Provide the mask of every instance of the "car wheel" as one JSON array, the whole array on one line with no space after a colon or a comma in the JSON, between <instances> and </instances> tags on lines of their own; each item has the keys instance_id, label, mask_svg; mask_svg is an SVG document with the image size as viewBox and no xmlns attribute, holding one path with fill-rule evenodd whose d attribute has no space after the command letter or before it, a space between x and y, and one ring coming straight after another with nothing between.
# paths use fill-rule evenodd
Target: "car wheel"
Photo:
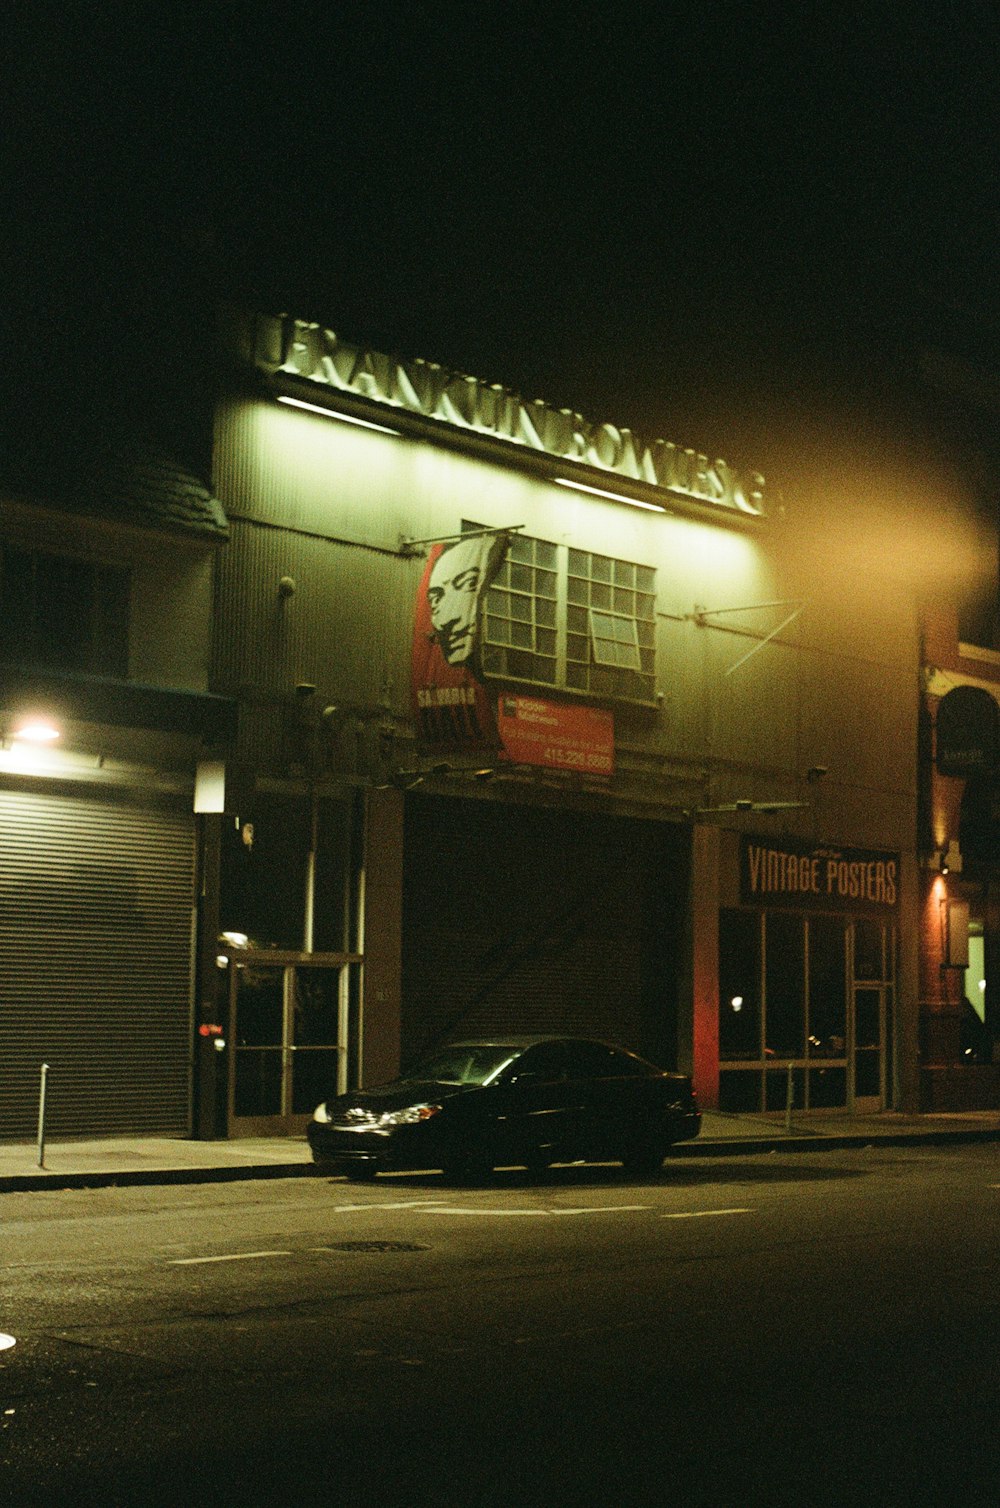
<instances>
[{"instance_id":1,"label":"car wheel","mask_svg":"<svg viewBox=\"0 0 1000 1508\"><path fill-rule=\"evenodd\" d=\"M378 1166L373 1161L348 1165L344 1170L348 1180L354 1182L369 1182L374 1180L378 1172Z\"/></svg>"},{"instance_id":2,"label":"car wheel","mask_svg":"<svg viewBox=\"0 0 1000 1508\"><path fill-rule=\"evenodd\" d=\"M544 1174L551 1166L553 1159L553 1152L550 1146L537 1146L530 1149L524 1158L524 1165L529 1173L536 1176Z\"/></svg>"},{"instance_id":3,"label":"car wheel","mask_svg":"<svg viewBox=\"0 0 1000 1508\"><path fill-rule=\"evenodd\" d=\"M626 1172L636 1176L653 1176L662 1169L666 1151L661 1147L645 1144L629 1148L623 1155L621 1161Z\"/></svg>"}]
</instances>

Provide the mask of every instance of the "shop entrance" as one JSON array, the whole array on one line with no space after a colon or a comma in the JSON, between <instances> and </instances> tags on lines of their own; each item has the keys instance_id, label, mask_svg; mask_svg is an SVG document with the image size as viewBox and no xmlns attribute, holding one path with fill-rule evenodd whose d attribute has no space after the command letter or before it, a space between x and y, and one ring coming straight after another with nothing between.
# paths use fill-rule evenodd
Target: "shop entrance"
<instances>
[{"instance_id":1,"label":"shop entrance","mask_svg":"<svg viewBox=\"0 0 1000 1508\"><path fill-rule=\"evenodd\" d=\"M853 1109L863 1112L882 1109L886 1099L885 1071L886 1057L884 1046L886 1031L886 992L882 986L863 986L854 988L852 1067L850 1082Z\"/></svg>"},{"instance_id":2,"label":"shop entrance","mask_svg":"<svg viewBox=\"0 0 1000 1508\"><path fill-rule=\"evenodd\" d=\"M849 937L850 977L853 997L849 1030L850 1060L848 1080L849 1108L861 1114L884 1108L891 1102L892 1031L895 969L895 929L875 919L859 918L851 925Z\"/></svg>"},{"instance_id":3,"label":"shop entrance","mask_svg":"<svg viewBox=\"0 0 1000 1508\"><path fill-rule=\"evenodd\" d=\"M319 1102L348 1088L349 1060L360 1036L358 975L361 961L358 955L260 952L251 958L242 952L229 954L228 1100L230 1136L280 1135L301 1131Z\"/></svg>"},{"instance_id":4,"label":"shop entrance","mask_svg":"<svg viewBox=\"0 0 1000 1508\"><path fill-rule=\"evenodd\" d=\"M896 937L894 925L875 919L817 915L806 918L789 913L732 909L720 914L720 1012L719 1017L720 1109L736 1112L786 1111L790 1095L794 1109L849 1110L860 1114L880 1110L892 1103L893 1026Z\"/></svg>"}]
</instances>

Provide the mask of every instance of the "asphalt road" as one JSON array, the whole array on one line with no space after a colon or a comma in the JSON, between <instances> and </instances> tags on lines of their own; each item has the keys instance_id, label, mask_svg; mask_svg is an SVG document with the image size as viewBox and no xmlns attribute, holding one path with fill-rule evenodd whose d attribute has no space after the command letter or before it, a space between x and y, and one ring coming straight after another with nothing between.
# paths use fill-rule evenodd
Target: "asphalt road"
<instances>
[{"instance_id":1,"label":"asphalt road","mask_svg":"<svg viewBox=\"0 0 1000 1508\"><path fill-rule=\"evenodd\" d=\"M711 1158L671 1164L657 1180L629 1182L614 1168L557 1168L543 1182L501 1173L488 1187L454 1188L435 1175L386 1178L366 1187L324 1178L191 1187L49 1192L0 1195L1 1327L17 1344L0 1354L0 1498L13 1504L66 1500L107 1504L506 1504L994 1504L1000 1500L1000 1283L1000 1153L993 1145Z\"/></svg>"}]
</instances>

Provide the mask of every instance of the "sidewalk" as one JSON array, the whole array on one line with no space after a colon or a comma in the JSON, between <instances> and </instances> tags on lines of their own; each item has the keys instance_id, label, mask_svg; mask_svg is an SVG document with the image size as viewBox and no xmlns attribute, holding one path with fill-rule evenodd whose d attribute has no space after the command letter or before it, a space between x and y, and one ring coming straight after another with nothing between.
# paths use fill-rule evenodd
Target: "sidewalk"
<instances>
[{"instance_id":1,"label":"sidewalk","mask_svg":"<svg viewBox=\"0 0 1000 1508\"><path fill-rule=\"evenodd\" d=\"M311 1172L310 1152L303 1136L211 1141L142 1135L88 1140L53 1141L45 1146L44 1169L38 1166L38 1147L32 1143L0 1143L0 1193L18 1190L213 1182L305 1176ZM1000 1140L1000 1111L909 1116L889 1111L866 1117L798 1112L787 1130L784 1114L738 1115L706 1111L698 1140L677 1147L676 1156L693 1157L829 1150L872 1145L941 1144Z\"/></svg>"}]
</instances>

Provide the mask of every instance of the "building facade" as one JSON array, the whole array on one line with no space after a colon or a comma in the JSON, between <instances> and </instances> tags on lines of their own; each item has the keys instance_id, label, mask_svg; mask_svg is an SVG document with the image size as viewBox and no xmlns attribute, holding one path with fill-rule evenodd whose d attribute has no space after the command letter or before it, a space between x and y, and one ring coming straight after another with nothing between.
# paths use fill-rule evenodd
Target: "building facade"
<instances>
[{"instance_id":1,"label":"building facade","mask_svg":"<svg viewBox=\"0 0 1000 1508\"><path fill-rule=\"evenodd\" d=\"M231 538L218 560L213 688L240 701L239 735L218 820L221 950L200 1005L201 1025L224 1038L217 1095L230 1130L292 1129L332 1085L378 1081L450 1035L557 1030L610 1037L667 1065L692 1071L704 1105L732 1109L917 1107L919 1089L921 887L918 838L920 591L946 536L916 471L900 486L901 458L864 438L841 453L823 437L762 436L779 472L698 448L594 422L427 362L396 360L294 319L233 318L230 381L218 407L213 488L226 510ZM921 515L919 548L900 549L900 522Z\"/></svg>"},{"instance_id":2,"label":"building facade","mask_svg":"<svg viewBox=\"0 0 1000 1508\"><path fill-rule=\"evenodd\" d=\"M235 706L208 692L214 559L227 534L224 513L203 484L173 459L131 437L122 445L110 444L94 430L35 414L9 429L0 500L0 1042L3 1063L0 1137L32 1138L43 1123L50 1137L135 1131L187 1134L192 1122L192 973L201 877L195 794L199 764L224 755L235 731Z\"/></svg>"},{"instance_id":3,"label":"building facade","mask_svg":"<svg viewBox=\"0 0 1000 1508\"><path fill-rule=\"evenodd\" d=\"M996 537L970 531L951 471L883 429L760 417L760 453L726 459L729 436L710 432L700 448L590 419L425 361L392 358L295 319L230 315L209 485L138 439L24 423L8 451L0 503L3 639L0 669L0 1029L6 1070L0 1136L33 1136L44 1080L50 1135L153 1131L211 1136L297 1129L330 1089L387 1078L442 1040L464 1034L550 1030L604 1036L693 1075L703 1104L733 1111L981 1108L998 1104L995 993L998 974ZM986 582L994 628L973 627L963 601Z\"/></svg>"}]
</instances>

